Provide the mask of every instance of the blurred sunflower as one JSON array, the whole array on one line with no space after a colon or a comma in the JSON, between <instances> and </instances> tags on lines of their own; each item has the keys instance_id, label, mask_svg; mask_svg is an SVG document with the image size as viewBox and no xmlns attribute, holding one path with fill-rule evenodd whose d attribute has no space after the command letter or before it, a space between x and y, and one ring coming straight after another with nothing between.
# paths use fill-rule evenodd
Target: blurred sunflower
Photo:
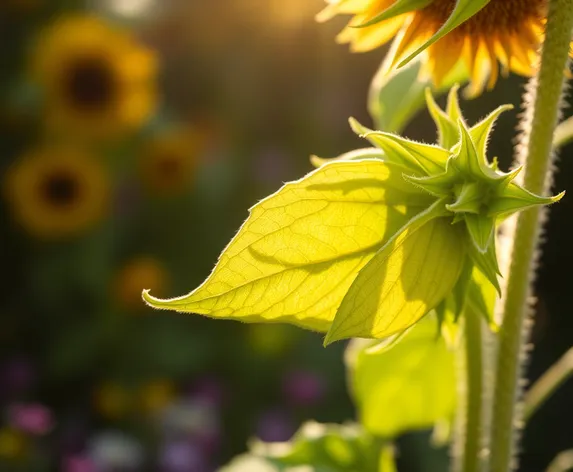
<instances>
[{"instance_id":1,"label":"blurred sunflower","mask_svg":"<svg viewBox=\"0 0 573 472\"><path fill-rule=\"evenodd\" d=\"M21 431L8 427L0 428L0 458L5 459L17 459L21 458L25 455L28 448L28 438Z\"/></svg>"},{"instance_id":2,"label":"blurred sunflower","mask_svg":"<svg viewBox=\"0 0 573 472\"><path fill-rule=\"evenodd\" d=\"M58 239L76 235L87 230L103 217L108 209L110 190L110 181L106 170L100 161L73 147L52 146L34 150L24 155L7 171L5 185L8 202L16 222L33 235L44 239Z\"/></svg>"},{"instance_id":3,"label":"blurred sunflower","mask_svg":"<svg viewBox=\"0 0 573 472\"><path fill-rule=\"evenodd\" d=\"M160 133L148 142L141 161L141 171L143 182L149 190L157 194L170 195L178 193L185 190L192 180L197 161L197 155L201 146L201 138L197 132L184 127Z\"/></svg>"},{"instance_id":4,"label":"blurred sunflower","mask_svg":"<svg viewBox=\"0 0 573 472\"><path fill-rule=\"evenodd\" d=\"M55 129L72 130L86 136L100 138L117 136L136 129L145 123L153 113L157 104L156 78L157 72L156 56L148 49L138 43L128 32L115 28L102 19L94 16L67 16L57 20L40 36L33 60L34 78L44 91L48 122Z\"/></svg>"},{"instance_id":5,"label":"blurred sunflower","mask_svg":"<svg viewBox=\"0 0 573 472\"><path fill-rule=\"evenodd\" d=\"M159 413L172 403L175 397L175 385L170 381L166 379L157 379L142 386L139 390L139 405L142 411L151 415Z\"/></svg>"},{"instance_id":6,"label":"blurred sunflower","mask_svg":"<svg viewBox=\"0 0 573 472\"><path fill-rule=\"evenodd\" d=\"M168 276L167 272L161 263L153 257L141 256L127 263L119 272L116 278L114 287L116 299L121 307L130 310L144 310L146 306L141 298L141 293L142 287L152 287L162 293L165 293L168 283Z\"/></svg>"},{"instance_id":7,"label":"blurred sunflower","mask_svg":"<svg viewBox=\"0 0 573 472\"><path fill-rule=\"evenodd\" d=\"M99 414L106 419L115 420L125 417L131 410L133 400L131 392L121 384L107 382L95 389L93 396L93 401L94 407Z\"/></svg>"},{"instance_id":8,"label":"blurred sunflower","mask_svg":"<svg viewBox=\"0 0 573 472\"><path fill-rule=\"evenodd\" d=\"M337 40L342 43L349 43L354 51L368 51L384 44L394 38L386 65L392 67L425 48L426 59L422 73L432 78L436 86L440 85L449 72L462 61L471 79L471 84L467 92L471 97L480 94L487 85L488 90L494 87L500 72L505 76L510 71L527 77L534 73L538 59L538 52L542 39L548 0L498 0L482 1L479 11L450 31L450 27L459 23L453 21L457 0L423 0L409 3L410 7L403 7L406 2L399 0L327 0L330 4L316 17L320 21L325 21L338 14L349 14L354 15L347 27L338 35ZM357 27L371 22L369 26Z\"/></svg>"}]
</instances>

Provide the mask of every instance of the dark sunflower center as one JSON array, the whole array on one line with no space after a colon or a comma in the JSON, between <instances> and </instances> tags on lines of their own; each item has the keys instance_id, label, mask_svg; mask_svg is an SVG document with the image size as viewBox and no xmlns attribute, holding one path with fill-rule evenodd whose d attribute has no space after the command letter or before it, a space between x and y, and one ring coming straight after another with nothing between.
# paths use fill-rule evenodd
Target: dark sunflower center
<instances>
[{"instance_id":1,"label":"dark sunflower center","mask_svg":"<svg viewBox=\"0 0 573 472\"><path fill-rule=\"evenodd\" d=\"M114 72L111 67L111 65L101 58L91 57L77 59L70 65L64 74L64 90L70 101L75 107L81 110L90 111L105 108L115 97L117 84Z\"/></svg>"},{"instance_id":2,"label":"dark sunflower center","mask_svg":"<svg viewBox=\"0 0 573 472\"><path fill-rule=\"evenodd\" d=\"M176 156L171 155L167 155L159 159L157 163L156 169L159 174L164 178L169 179L177 178L184 171L183 166L181 160Z\"/></svg>"},{"instance_id":3,"label":"dark sunflower center","mask_svg":"<svg viewBox=\"0 0 573 472\"><path fill-rule=\"evenodd\" d=\"M518 31L526 21L541 21L545 15L547 0L491 0L485 7L467 21L458 27L455 31L465 34L488 33L508 33ZM447 20L454 8L457 0L433 0L428 6L423 9L423 14L440 26Z\"/></svg>"},{"instance_id":4,"label":"dark sunflower center","mask_svg":"<svg viewBox=\"0 0 573 472\"><path fill-rule=\"evenodd\" d=\"M60 207L69 205L75 201L79 194L79 184L72 174L60 172L48 176L43 183L42 188L42 195L51 205Z\"/></svg>"}]
</instances>

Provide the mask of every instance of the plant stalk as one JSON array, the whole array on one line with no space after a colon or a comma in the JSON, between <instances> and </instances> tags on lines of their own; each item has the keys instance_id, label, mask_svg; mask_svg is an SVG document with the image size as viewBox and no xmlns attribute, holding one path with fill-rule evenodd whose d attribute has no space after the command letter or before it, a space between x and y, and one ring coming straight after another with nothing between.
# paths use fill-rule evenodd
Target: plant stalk
<instances>
[{"instance_id":1,"label":"plant stalk","mask_svg":"<svg viewBox=\"0 0 573 472\"><path fill-rule=\"evenodd\" d=\"M573 374L573 348L571 348L538 379L526 393L524 401L524 420L527 421L563 383L567 381Z\"/></svg>"},{"instance_id":2,"label":"plant stalk","mask_svg":"<svg viewBox=\"0 0 573 472\"><path fill-rule=\"evenodd\" d=\"M467 304L464 318L465 392L465 402L462 402L464 411L461 412L465 420L461 464L461 472L479 472L482 468L482 456L481 452L483 432L483 394L484 390L483 367L483 354L482 321L481 316Z\"/></svg>"},{"instance_id":3,"label":"plant stalk","mask_svg":"<svg viewBox=\"0 0 573 472\"><path fill-rule=\"evenodd\" d=\"M508 472L516 463L516 446L521 421L521 408L516 406L521 400L520 378L524 360L526 356L525 345L528 339L530 322L528 318L530 310L531 283L533 279L540 233L543 221L543 209L533 208L519 214L514 236L512 258L507 280L505 296L501 303L503 308L503 322L500 330L493 403L490 467L490 472ZM525 166L524 187L537 194L547 194L552 181L551 162L552 141L559 115L573 21L573 0L549 0L545 39L542 49L540 67L536 78L532 79L530 91L532 99L528 106L523 124L522 149Z\"/></svg>"}]
</instances>

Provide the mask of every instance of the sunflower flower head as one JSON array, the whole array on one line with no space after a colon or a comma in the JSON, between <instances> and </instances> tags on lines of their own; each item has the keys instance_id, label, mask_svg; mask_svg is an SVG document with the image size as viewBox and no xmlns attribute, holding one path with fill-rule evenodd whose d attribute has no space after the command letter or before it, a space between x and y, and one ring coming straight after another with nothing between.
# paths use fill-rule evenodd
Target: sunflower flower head
<instances>
[{"instance_id":1,"label":"sunflower flower head","mask_svg":"<svg viewBox=\"0 0 573 472\"><path fill-rule=\"evenodd\" d=\"M113 288L116 300L119 306L131 312L138 312L146 306L141 302L140 294L141 286L146 286L153 287L156 292L165 293L168 287L169 278L166 270L162 263L154 257L148 256L138 256L125 264L119 271L115 279Z\"/></svg>"},{"instance_id":2,"label":"sunflower flower head","mask_svg":"<svg viewBox=\"0 0 573 472\"><path fill-rule=\"evenodd\" d=\"M157 62L154 53L136 41L129 33L113 26L97 16L68 16L57 20L42 33L33 58L33 70L35 82L42 88L49 123L56 130L71 130L82 135L99 138L116 136L139 128L154 112L157 102L156 84Z\"/></svg>"},{"instance_id":3,"label":"sunflower flower head","mask_svg":"<svg viewBox=\"0 0 573 472\"><path fill-rule=\"evenodd\" d=\"M178 194L188 189L193 178L197 162L197 156L202 146L200 136L194 130L183 127L165 131L153 137L147 144L141 160L141 175L144 183L148 190L158 195L169 195Z\"/></svg>"},{"instance_id":4,"label":"sunflower flower head","mask_svg":"<svg viewBox=\"0 0 573 472\"><path fill-rule=\"evenodd\" d=\"M464 67L471 81L466 93L470 96L479 95L485 88L492 89L500 74L507 75L509 71L526 76L532 75L538 63L538 50L542 42L547 0L328 0L329 4L317 17L320 22L339 14L352 15L352 19L336 39L342 43L349 43L354 51L368 51L384 44L393 39L386 65L388 69L406 62L421 52L425 55L424 66L421 73L432 78L435 85L439 86L450 72L460 65Z\"/></svg>"},{"instance_id":5,"label":"sunflower flower head","mask_svg":"<svg viewBox=\"0 0 573 472\"><path fill-rule=\"evenodd\" d=\"M44 239L58 239L75 236L88 230L104 217L109 208L111 187L108 173L102 163L82 149L66 146L55 145L43 147L30 151L15 162L6 174L5 189L11 211L16 222L32 235Z\"/></svg>"}]
</instances>

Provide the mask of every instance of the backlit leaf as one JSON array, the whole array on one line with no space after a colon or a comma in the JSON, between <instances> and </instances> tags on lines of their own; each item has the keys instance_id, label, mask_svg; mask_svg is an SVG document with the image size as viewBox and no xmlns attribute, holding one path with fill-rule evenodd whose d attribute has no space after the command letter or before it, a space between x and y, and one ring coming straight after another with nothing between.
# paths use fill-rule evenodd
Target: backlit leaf
<instances>
[{"instance_id":1,"label":"backlit leaf","mask_svg":"<svg viewBox=\"0 0 573 472\"><path fill-rule=\"evenodd\" d=\"M286 471L296 471L296 467L308 466L319 472L345 472L349 471L372 472L379 472L378 467L381 455L379 443L358 424L322 424L312 421L302 425L289 442L267 443L257 441L252 444L252 452L269 460L281 467L287 467Z\"/></svg>"},{"instance_id":2,"label":"backlit leaf","mask_svg":"<svg viewBox=\"0 0 573 472\"><path fill-rule=\"evenodd\" d=\"M337 312L333 323L326 337L325 344L349 337L361 337L382 339L407 329L438 305L453 288L460 274L465 257L464 231L461 225L451 225L451 217L441 218L438 201L435 206L411 220L406 228L389 241L364 267L357 276L344 298Z\"/></svg>"},{"instance_id":3,"label":"backlit leaf","mask_svg":"<svg viewBox=\"0 0 573 472\"><path fill-rule=\"evenodd\" d=\"M342 299L359 271L376 253L393 234L415 215L430 206L433 198L403 180L401 176L403 169L378 160L332 161L299 180L285 185L277 192L253 207L249 217L223 253L209 278L199 287L188 295L169 300L159 300L144 292L144 299L153 307L200 314L217 318L229 318L247 322L287 322L318 331L327 331Z\"/></svg>"},{"instance_id":4,"label":"backlit leaf","mask_svg":"<svg viewBox=\"0 0 573 472\"><path fill-rule=\"evenodd\" d=\"M342 160L349 160L372 159L383 159L385 156L384 152L378 148L365 148L363 149L359 149L347 152L337 157L333 158L323 158L313 155L310 157L310 161L313 166L317 168L327 163Z\"/></svg>"},{"instance_id":5,"label":"backlit leaf","mask_svg":"<svg viewBox=\"0 0 573 472\"><path fill-rule=\"evenodd\" d=\"M386 438L391 438L408 431L431 427L442 420L449 420L453 417L455 402L455 374L453 353L448 350L442 337L436 335L436 319L431 315L415 325L392 349L379 351L369 348L375 342L361 339L352 340L347 350L346 359L350 389L357 408L359 420L366 430L375 435Z\"/></svg>"}]
</instances>

